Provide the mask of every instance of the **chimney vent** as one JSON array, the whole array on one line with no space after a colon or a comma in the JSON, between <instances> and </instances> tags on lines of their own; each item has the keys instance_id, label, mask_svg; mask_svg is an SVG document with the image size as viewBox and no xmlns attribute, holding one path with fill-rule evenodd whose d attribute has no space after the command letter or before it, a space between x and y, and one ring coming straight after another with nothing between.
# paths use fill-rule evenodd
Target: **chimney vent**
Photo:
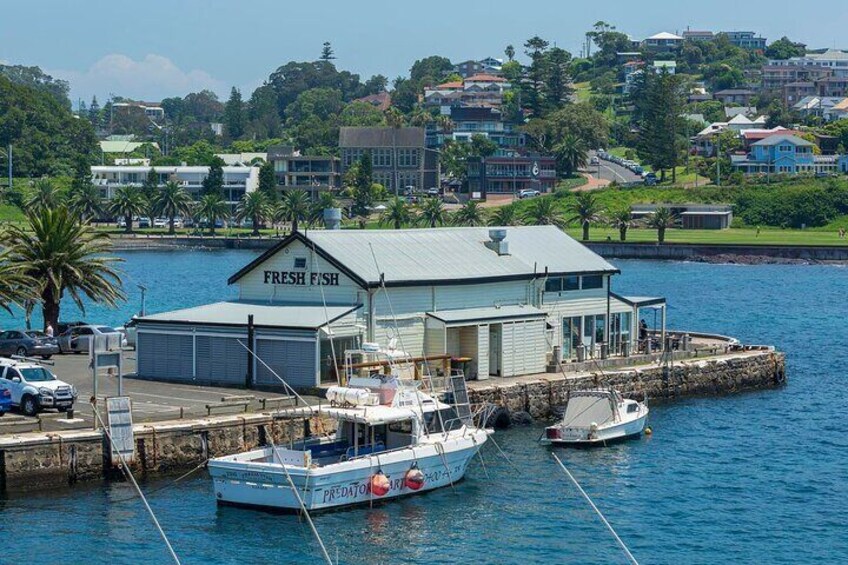
<instances>
[{"instance_id":1,"label":"chimney vent","mask_svg":"<svg viewBox=\"0 0 848 565\"><path fill-rule=\"evenodd\" d=\"M489 241L485 242L486 247L496 252L500 256L510 255L509 254L508 242L505 241L507 234L507 230L502 228L489 230Z\"/></svg>"}]
</instances>

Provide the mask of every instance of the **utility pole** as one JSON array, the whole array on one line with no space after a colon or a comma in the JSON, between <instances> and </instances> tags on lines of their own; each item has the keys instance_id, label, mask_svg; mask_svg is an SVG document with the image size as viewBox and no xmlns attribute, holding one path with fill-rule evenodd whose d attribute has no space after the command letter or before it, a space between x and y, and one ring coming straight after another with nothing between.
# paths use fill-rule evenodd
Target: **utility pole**
<instances>
[{"instance_id":1,"label":"utility pole","mask_svg":"<svg viewBox=\"0 0 848 565\"><path fill-rule=\"evenodd\" d=\"M720 133L716 136L717 142L716 154L717 176L717 186L721 187L721 169L720 164L721 154L720 137Z\"/></svg>"},{"instance_id":2,"label":"utility pole","mask_svg":"<svg viewBox=\"0 0 848 565\"><path fill-rule=\"evenodd\" d=\"M12 190L13 176L13 166L12 145L10 141L7 148L8 168L8 179L9 183L8 187L10 191Z\"/></svg>"}]
</instances>

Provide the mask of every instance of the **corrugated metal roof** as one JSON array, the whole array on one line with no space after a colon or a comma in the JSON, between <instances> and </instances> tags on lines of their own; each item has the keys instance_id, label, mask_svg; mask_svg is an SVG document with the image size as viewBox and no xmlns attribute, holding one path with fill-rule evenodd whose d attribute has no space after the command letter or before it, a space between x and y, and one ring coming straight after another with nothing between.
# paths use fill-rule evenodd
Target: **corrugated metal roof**
<instances>
[{"instance_id":1,"label":"corrugated metal roof","mask_svg":"<svg viewBox=\"0 0 848 565\"><path fill-rule=\"evenodd\" d=\"M427 314L432 317L447 323L453 323L475 321L545 317L547 315L544 311L529 305L508 305L499 307L486 307L444 311L427 312Z\"/></svg>"},{"instance_id":2,"label":"corrugated metal roof","mask_svg":"<svg viewBox=\"0 0 848 565\"><path fill-rule=\"evenodd\" d=\"M384 274L386 283L494 278L515 278L528 277L546 272L560 273L619 272L614 266L554 226L504 227L510 255L500 255L485 246L491 227L457 227L429 229L383 230L330 230L309 232L307 237L361 279L370 283L380 283L380 273Z\"/></svg>"},{"instance_id":3,"label":"corrugated metal roof","mask_svg":"<svg viewBox=\"0 0 848 565\"><path fill-rule=\"evenodd\" d=\"M118 140L107 140L99 142L101 151L105 153L131 153L143 145L148 142L142 142ZM159 148L158 143L151 141L150 145L155 148Z\"/></svg>"},{"instance_id":4,"label":"corrugated metal roof","mask_svg":"<svg viewBox=\"0 0 848 565\"><path fill-rule=\"evenodd\" d=\"M316 306L268 304L242 301L226 301L196 307L149 315L139 319L140 322L163 322L217 325L246 325L249 314L254 315L254 324L258 326L288 328L316 329L340 318L356 310L359 307L339 306Z\"/></svg>"}]
</instances>

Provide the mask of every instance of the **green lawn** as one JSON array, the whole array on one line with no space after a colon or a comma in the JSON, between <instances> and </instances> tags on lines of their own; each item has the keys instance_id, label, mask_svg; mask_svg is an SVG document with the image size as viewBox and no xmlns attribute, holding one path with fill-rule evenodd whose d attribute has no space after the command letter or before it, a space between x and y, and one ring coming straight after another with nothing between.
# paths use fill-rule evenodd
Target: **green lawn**
<instances>
[{"instance_id":1,"label":"green lawn","mask_svg":"<svg viewBox=\"0 0 848 565\"><path fill-rule=\"evenodd\" d=\"M592 93L589 81L580 83L575 83L573 86L575 90L575 96L577 102L584 102L589 101Z\"/></svg>"},{"instance_id":2,"label":"green lawn","mask_svg":"<svg viewBox=\"0 0 848 565\"><path fill-rule=\"evenodd\" d=\"M848 239L839 239L837 231L762 229L758 236L756 229L746 228L733 228L725 230L692 230L672 229L666 231L666 241L672 243L727 244L771 245L821 245L848 246ZM657 231L652 229L632 228L627 231L627 242L657 242ZM619 241L618 230L593 226L590 230L590 241L606 241L608 236L612 241ZM565 231L576 239L580 239L583 233L579 227L570 227Z\"/></svg>"}]
</instances>

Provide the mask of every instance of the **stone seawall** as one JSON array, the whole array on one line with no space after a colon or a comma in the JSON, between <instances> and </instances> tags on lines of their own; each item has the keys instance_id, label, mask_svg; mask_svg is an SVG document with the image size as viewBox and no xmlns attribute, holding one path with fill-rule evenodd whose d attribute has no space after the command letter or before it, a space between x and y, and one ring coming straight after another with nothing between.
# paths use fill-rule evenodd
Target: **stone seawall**
<instances>
[{"instance_id":1,"label":"stone seawall","mask_svg":"<svg viewBox=\"0 0 848 565\"><path fill-rule=\"evenodd\" d=\"M521 380L508 384L500 384L490 381L477 382L470 386L469 396L472 403L490 403L502 408L501 413L527 412L534 418L549 418L556 407L563 405L569 390L612 386L630 398L667 399L703 395L717 395L780 386L785 380L785 354L772 351L762 351L705 359L676 362L668 369L654 365L616 371L599 372L566 378L556 374L531 380Z\"/></svg>"},{"instance_id":2,"label":"stone seawall","mask_svg":"<svg viewBox=\"0 0 848 565\"><path fill-rule=\"evenodd\" d=\"M272 441L281 444L304 437L302 420L280 419L268 414L245 414L221 416L187 422L167 422L134 426L136 455L131 467L136 476L164 474L191 470L204 463L208 458L233 454L257 448ZM83 431L77 430L42 434L34 433L0 437L0 491L12 492L66 486L79 482L120 476L120 471L112 465L107 437L100 431ZM330 422L309 419L313 430L329 429Z\"/></svg>"},{"instance_id":3,"label":"stone seawall","mask_svg":"<svg viewBox=\"0 0 848 565\"><path fill-rule=\"evenodd\" d=\"M848 246L819 246L716 244L655 243L641 242L628 243L622 242L588 242L584 245L605 258L636 259L684 260L729 261L751 263L768 262L848 262Z\"/></svg>"}]
</instances>

